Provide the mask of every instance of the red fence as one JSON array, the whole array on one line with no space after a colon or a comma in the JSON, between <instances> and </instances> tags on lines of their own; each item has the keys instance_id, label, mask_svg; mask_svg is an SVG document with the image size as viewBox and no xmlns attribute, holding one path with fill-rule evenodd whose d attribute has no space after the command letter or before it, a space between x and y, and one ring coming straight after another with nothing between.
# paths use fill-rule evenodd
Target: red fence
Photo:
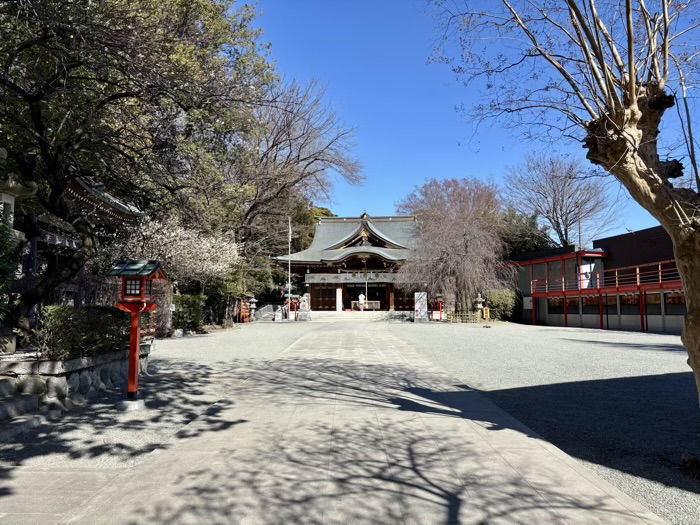
<instances>
[{"instance_id":1,"label":"red fence","mask_svg":"<svg viewBox=\"0 0 700 525\"><path fill-rule=\"evenodd\" d=\"M611 269L600 272L589 272L536 279L531 280L532 295L538 297L577 296L648 291L655 291L673 289L679 290L683 288L680 276L675 261L671 260L644 265Z\"/></svg>"}]
</instances>

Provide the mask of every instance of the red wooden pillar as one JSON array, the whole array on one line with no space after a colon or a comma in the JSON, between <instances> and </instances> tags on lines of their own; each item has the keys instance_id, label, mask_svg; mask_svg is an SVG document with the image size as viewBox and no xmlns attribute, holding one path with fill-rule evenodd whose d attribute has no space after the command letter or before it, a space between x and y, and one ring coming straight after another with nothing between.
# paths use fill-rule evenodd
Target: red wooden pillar
<instances>
[{"instance_id":1,"label":"red wooden pillar","mask_svg":"<svg viewBox=\"0 0 700 525\"><path fill-rule=\"evenodd\" d=\"M537 298L533 296L531 297L532 301L532 321L533 325L537 325Z\"/></svg>"},{"instance_id":2,"label":"red wooden pillar","mask_svg":"<svg viewBox=\"0 0 700 525\"><path fill-rule=\"evenodd\" d=\"M578 288L579 290L583 289L583 283L582 262L582 255L580 251L577 255L578 280ZM580 238L579 241L580 243Z\"/></svg>"},{"instance_id":3,"label":"red wooden pillar","mask_svg":"<svg viewBox=\"0 0 700 525\"><path fill-rule=\"evenodd\" d=\"M641 331L644 332L646 331L645 320L645 293L644 293L640 291L639 293L640 311Z\"/></svg>"},{"instance_id":4,"label":"red wooden pillar","mask_svg":"<svg viewBox=\"0 0 700 525\"><path fill-rule=\"evenodd\" d=\"M566 290L566 282L564 270L564 259L560 258L559 260L561 267L561 290L564 291Z\"/></svg>"},{"instance_id":5,"label":"red wooden pillar","mask_svg":"<svg viewBox=\"0 0 700 525\"><path fill-rule=\"evenodd\" d=\"M132 401L137 400L138 394L138 379L139 371L140 349L140 312L131 312L131 330L130 343L129 366L128 379L127 400Z\"/></svg>"}]
</instances>

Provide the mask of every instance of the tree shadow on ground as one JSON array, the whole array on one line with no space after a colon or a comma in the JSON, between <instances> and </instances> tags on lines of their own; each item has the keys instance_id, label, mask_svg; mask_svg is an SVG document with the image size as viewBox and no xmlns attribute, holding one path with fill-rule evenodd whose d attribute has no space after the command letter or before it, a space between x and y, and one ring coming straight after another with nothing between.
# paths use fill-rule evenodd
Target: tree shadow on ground
<instances>
[{"instance_id":1,"label":"tree shadow on ground","mask_svg":"<svg viewBox=\"0 0 700 525\"><path fill-rule=\"evenodd\" d=\"M276 360L263 369L251 372L250 379L236 389L236 398L254 399L261 407L274 406L297 414L288 426L279 421L274 432L251 416L248 429L267 428L267 435L276 436L274 444L257 435L253 442L237 441L237 428L205 465L161 479L172 495L167 500L132 504L129 524L163 523L339 525L352 524L474 524L561 523L586 511L592 519L609 518L623 520L634 515L603 492L582 497L559 480L542 474L548 466L536 465L526 480L483 437L492 432L526 435L531 439L527 446L538 447L535 434L471 389L459 389L449 377L439 372L420 372L401 365L367 364L335 359L286 359ZM196 438L183 444L180 457L202 448ZM527 460L529 452L516 449L513 457ZM165 466L143 464L139 467L157 472Z\"/></svg>"},{"instance_id":2,"label":"tree shadow on ground","mask_svg":"<svg viewBox=\"0 0 700 525\"><path fill-rule=\"evenodd\" d=\"M153 523L182 524L186 523L275 525L420 524L438 525L564 523L568 517L590 512L590 516L625 518L633 515L626 509L612 506L608 495L585 499L571 494L566 487L527 481L515 473L494 467L495 458L487 453L469 457L459 436L446 436L438 441L434 436L401 422L384 423L381 427L362 421L348 421L341 425L312 424L298 430L308 437L284 445L272 464L258 464L252 458L261 456L265 450L252 451L247 461L232 462L222 469L200 468L163 483L174 483L174 496L167 502L135 505L129 525Z\"/></svg>"},{"instance_id":3,"label":"tree shadow on ground","mask_svg":"<svg viewBox=\"0 0 700 525\"><path fill-rule=\"evenodd\" d=\"M639 350L658 351L671 351L684 352L686 351L682 343L672 344L665 344L651 343L647 344L643 343L617 342L612 342L596 340L590 340L567 338L562 338L562 340L577 343L590 344L596 346L604 346L616 349L616 350L625 349Z\"/></svg>"},{"instance_id":4,"label":"tree shadow on ground","mask_svg":"<svg viewBox=\"0 0 700 525\"><path fill-rule=\"evenodd\" d=\"M274 362L245 387L251 395L264 399L270 382L276 384L276 395L284 394L305 404L310 399L326 399L330 393L344 400L360 404L384 404L403 411L449 415L478 420L487 410L479 405L479 397L484 395L505 411L504 420L486 421L494 431L504 425L530 436L530 429L574 457L691 492L700 493L700 482L683 474L679 468L682 454L700 455L700 413L697 409L697 391L692 372L574 382L492 391L478 392L456 382L445 373L419 374L413 369L401 366L370 366L339 360L284 359ZM445 391L445 385L451 385L461 390Z\"/></svg>"},{"instance_id":5,"label":"tree shadow on ground","mask_svg":"<svg viewBox=\"0 0 700 525\"><path fill-rule=\"evenodd\" d=\"M231 369L231 362L224 367L204 365L192 362L175 362L160 361L149 366L150 375L141 375L139 382L139 397L146 400L146 409L128 413L120 412L114 408L114 404L126 397L125 387L102 392L83 406L76 406L55 421L29 430L0 442L0 466L43 466L42 459L51 457L51 466L91 467L93 459L100 458L102 462L95 465L111 467L129 466L165 442L180 429L199 416L206 424L206 432L222 431L244 421L228 421L221 417L222 411L234 402L224 398L226 391L240 379Z\"/></svg>"},{"instance_id":6,"label":"tree shadow on ground","mask_svg":"<svg viewBox=\"0 0 700 525\"><path fill-rule=\"evenodd\" d=\"M700 493L700 482L685 475L679 469L682 454L687 453L700 457L700 414L697 409L697 392L693 374L689 372L636 377L629 377L536 386L483 392L486 396L514 417L569 454L587 461L691 492Z\"/></svg>"},{"instance_id":7,"label":"tree shadow on ground","mask_svg":"<svg viewBox=\"0 0 700 525\"><path fill-rule=\"evenodd\" d=\"M291 524L314 525L421 523L441 524L556 523L584 511L600 521L615 515L623 521L630 511L618 506L605 494L581 498L569 492L566 480L555 484L546 473L547 465L533 465L532 477L525 479L488 444L488 436L514 434L537 440L538 436L520 422L438 369L425 367L420 371L400 363L380 363L336 358L331 351L328 358L307 358L291 355L254 368L232 371L236 364L208 366L191 363L162 363L163 368L146 381L150 401L157 407L147 420L126 420L109 410L78 414L39 440L37 449L30 435L23 442L24 448L11 449L14 464L26 464L34 456L59 452L73 458L116 455L139 459L156 445L147 442L129 445L126 450L103 446L110 426L119 426L137 436L146 437L150 422L174 429L204 414L164 447L164 453L150 456L134 467L174 496L165 500L138 494L132 502L123 502L124 523ZM697 490L697 482L682 477L672 464L657 461L667 453L692 452L693 430L700 427L696 414L685 409L696 406L691 374L670 375L538 386L485 393L503 408L572 456L689 490ZM169 477L167 468L158 474L158 461L178 462L187 449L214 453L200 466L179 471ZM293 419L291 427L273 419L277 432L266 433L266 426L257 426L269 406L283 413L308 412L314 417ZM69 425L85 424L90 417L96 417L94 443L72 439ZM330 422L314 412L335 414ZM237 441L246 431L254 437L242 442ZM256 403L238 413L243 401ZM216 448L209 440L219 434ZM337 417L341 405L345 410L343 417ZM512 460L525 459L516 452Z\"/></svg>"}]
</instances>

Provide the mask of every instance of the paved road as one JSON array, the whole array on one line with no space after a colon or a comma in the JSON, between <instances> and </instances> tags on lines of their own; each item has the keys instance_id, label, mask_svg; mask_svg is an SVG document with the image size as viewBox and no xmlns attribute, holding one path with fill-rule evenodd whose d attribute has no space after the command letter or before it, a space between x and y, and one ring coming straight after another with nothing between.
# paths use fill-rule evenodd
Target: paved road
<instances>
[{"instance_id":1,"label":"paved road","mask_svg":"<svg viewBox=\"0 0 700 525\"><path fill-rule=\"evenodd\" d=\"M197 524L404 525L549 523L612 524L663 523L660 519L479 395L423 359L410 345L390 333L387 323L337 322L309 331L266 366L217 374L216 381L229 383L225 396L163 446L132 466L119 469L55 469L21 468L0 470L0 522L7 525L24 523L123 524Z\"/></svg>"}]
</instances>

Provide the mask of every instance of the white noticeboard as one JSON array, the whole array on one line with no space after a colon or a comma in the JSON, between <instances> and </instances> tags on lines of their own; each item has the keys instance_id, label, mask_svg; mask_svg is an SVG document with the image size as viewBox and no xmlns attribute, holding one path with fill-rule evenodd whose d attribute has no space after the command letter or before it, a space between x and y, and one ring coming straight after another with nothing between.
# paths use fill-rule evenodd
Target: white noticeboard
<instances>
[{"instance_id":1,"label":"white noticeboard","mask_svg":"<svg viewBox=\"0 0 700 525\"><path fill-rule=\"evenodd\" d=\"M414 296L414 321L419 322L428 321L428 309L427 292L416 292Z\"/></svg>"}]
</instances>

